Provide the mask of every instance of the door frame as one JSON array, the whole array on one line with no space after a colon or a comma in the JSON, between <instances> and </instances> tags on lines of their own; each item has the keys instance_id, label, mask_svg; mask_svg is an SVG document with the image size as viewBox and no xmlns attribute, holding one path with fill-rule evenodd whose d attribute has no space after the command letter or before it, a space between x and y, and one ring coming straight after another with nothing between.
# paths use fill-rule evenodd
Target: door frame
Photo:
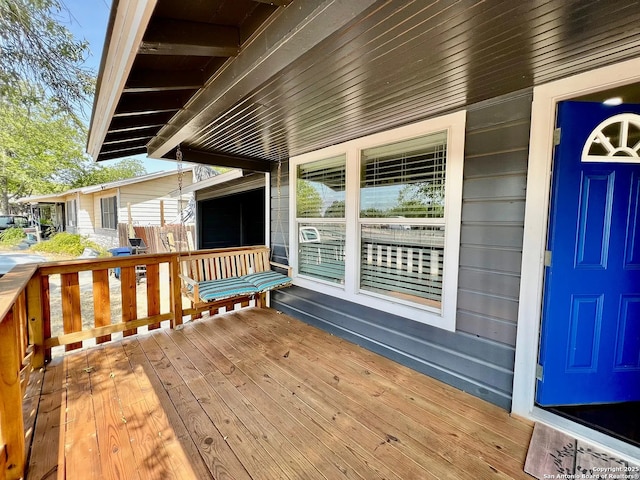
<instances>
[{"instance_id":1,"label":"door frame","mask_svg":"<svg viewBox=\"0 0 640 480\"><path fill-rule=\"evenodd\" d=\"M580 439L612 451L621 457L634 461L640 458L640 449L602 433L553 414L534 405L536 377L542 310L544 271L544 254L546 249L550 202L553 144L557 103L583 95L640 81L640 57L535 87L533 93L527 179L522 261L513 387L512 414L546 424Z\"/></svg>"}]
</instances>

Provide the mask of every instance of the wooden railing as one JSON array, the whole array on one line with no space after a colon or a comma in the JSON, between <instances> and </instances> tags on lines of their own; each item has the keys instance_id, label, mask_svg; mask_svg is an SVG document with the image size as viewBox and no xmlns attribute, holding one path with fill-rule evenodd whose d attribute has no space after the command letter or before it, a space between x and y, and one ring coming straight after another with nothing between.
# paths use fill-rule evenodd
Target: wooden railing
<instances>
[{"instance_id":1,"label":"wooden railing","mask_svg":"<svg viewBox=\"0 0 640 480\"><path fill-rule=\"evenodd\" d=\"M109 341L114 333L122 331L124 336L135 334L140 327L158 328L163 321L169 321L171 328L181 324L183 312L179 280L179 256L175 253L149 255L139 255L101 259L87 259L32 265L18 265L0 279L0 479L18 479L23 477L27 451L22 413L23 396L31 369L43 366L53 347L64 345L66 350L81 348L86 340L94 339L98 343ZM146 285L146 312L140 315L138 310L139 277L143 272ZM52 335L52 312L54 307L61 310L53 315L56 322L62 321L62 332ZM111 274L114 269L119 269L119 292L114 292ZM122 310L119 316L112 315L114 306L113 297L119 297L118 303ZM88 295L92 301L90 311L83 307ZM80 281L82 275L91 277L88 282L85 277Z\"/></svg>"},{"instance_id":2,"label":"wooden railing","mask_svg":"<svg viewBox=\"0 0 640 480\"><path fill-rule=\"evenodd\" d=\"M52 347L64 345L67 351L82 347L82 341L96 338L97 343L109 342L113 333L120 332L125 336L136 334L138 328L146 326L150 329L159 328L161 321L170 320L172 328L182 323L182 302L180 288L178 256L174 253L139 255L92 260L80 260L43 264L36 273L42 294L41 301L44 305L42 321L38 322L44 330L44 335L35 339L35 365L40 365ZM53 304L51 280L54 275L59 275L61 313L63 333L54 336L50 330L52 312L46 307ZM91 274L92 317L82 310L80 276L84 271ZM110 287L110 272L117 269L120 282L119 292L121 312L118 322L112 320L113 296ZM146 312L140 315L138 311L138 287L141 274L146 278ZM163 309L162 297L169 300ZM85 296L90 292L85 290Z\"/></svg>"},{"instance_id":3,"label":"wooden railing","mask_svg":"<svg viewBox=\"0 0 640 480\"><path fill-rule=\"evenodd\" d=\"M0 478L18 479L23 476L25 461L25 436L22 412L22 400L30 369L29 334L27 330L27 310L30 296L33 292L34 285L31 280L38 267L31 265L18 265L7 275L0 279L0 444Z\"/></svg>"}]
</instances>

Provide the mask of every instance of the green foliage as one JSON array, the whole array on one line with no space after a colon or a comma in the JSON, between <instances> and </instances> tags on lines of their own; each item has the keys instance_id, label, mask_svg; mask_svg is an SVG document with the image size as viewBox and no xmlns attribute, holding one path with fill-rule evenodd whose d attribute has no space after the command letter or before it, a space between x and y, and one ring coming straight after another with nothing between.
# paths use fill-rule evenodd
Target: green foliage
<instances>
[{"instance_id":1,"label":"green foliage","mask_svg":"<svg viewBox=\"0 0 640 480\"><path fill-rule=\"evenodd\" d=\"M35 94L30 97L11 95L0 97L0 212L7 212L9 202L18 197L36 194L61 192L68 188L70 181L77 176L79 165L87 160L83 152L85 133L70 116L60 111L52 101L40 98Z\"/></svg>"},{"instance_id":2,"label":"green foliage","mask_svg":"<svg viewBox=\"0 0 640 480\"><path fill-rule=\"evenodd\" d=\"M441 218L444 214L444 183L430 182L425 181L407 185L399 192L398 199L398 205L392 210L391 214L408 217L429 218Z\"/></svg>"},{"instance_id":3,"label":"green foliage","mask_svg":"<svg viewBox=\"0 0 640 480\"><path fill-rule=\"evenodd\" d=\"M81 255L85 248L90 248L99 252L101 256L107 256L106 250L97 244L78 234L74 234L66 232L62 232L54 235L50 240L39 243L31 247L32 250L42 252L64 254L75 256Z\"/></svg>"},{"instance_id":4,"label":"green foliage","mask_svg":"<svg viewBox=\"0 0 640 480\"><path fill-rule=\"evenodd\" d=\"M134 159L123 159L110 166L89 162L83 164L81 171L71 185L72 188L77 188L85 186L96 185L122 180L143 175L147 173L143 164L140 160Z\"/></svg>"},{"instance_id":5,"label":"green foliage","mask_svg":"<svg viewBox=\"0 0 640 480\"><path fill-rule=\"evenodd\" d=\"M96 164L84 154L84 144L87 136L84 128L79 127L73 118L59 109L53 101L39 96L37 90L33 89L33 95L26 97L15 95L0 96L0 213L7 212L10 203L20 197L41 194L59 193L72 188L111 182L147 173L139 160L122 160L111 166Z\"/></svg>"},{"instance_id":6,"label":"green foliage","mask_svg":"<svg viewBox=\"0 0 640 480\"><path fill-rule=\"evenodd\" d=\"M64 24L69 23L70 15L61 0L0 0L0 95L15 94L26 96L22 88L26 85L36 85L52 99L55 105L73 117L84 105L86 101L93 93L94 83L92 72L82 65L89 52L88 41L75 39Z\"/></svg>"},{"instance_id":7,"label":"green foliage","mask_svg":"<svg viewBox=\"0 0 640 480\"><path fill-rule=\"evenodd\" d=\"M325 218L345 218L345 201L340 201L336 200L325 210L324 215Z\"/></svg>"},{"instance_id":8,"label":"green foliage","mask_svg":"<svg viewBox=\"0 0 640 480\"><path fill-rule=\"evenodd\" d=\"M311 182L302 179L298 179L297 184L296 196L297 210L297 217L316 218L321 216L322 200L320 194L313 186Z\"/></svg>"},{"instance_id":9,"label":"green foliage","mask_svg":"<svg viewBox=\"0 0 640 480\"><path fill-rule=\"evenodd\" d=\"M26 238L26 234L22 228L8 228L0 233L0 244L7 246L14 246L18 245Z\"/></svg>"}]
</instances>

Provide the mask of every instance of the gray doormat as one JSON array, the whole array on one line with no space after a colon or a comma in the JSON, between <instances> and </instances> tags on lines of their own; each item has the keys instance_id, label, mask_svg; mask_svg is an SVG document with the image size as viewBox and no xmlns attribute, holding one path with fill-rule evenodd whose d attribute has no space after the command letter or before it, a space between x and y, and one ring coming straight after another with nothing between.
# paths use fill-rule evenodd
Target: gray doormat
<instances>
[{"instance_id":1,"label":"gray doormat","mask_svg":"<svg viewBox=\"0 0 640 480\"><path fill-rule=\"evenodd\" d=\"M601 479L624 480L640 480L640 466L615 457L590 445L551 428L543 424L536 423L530 444L524 468L525 472L541 480L546 479Z\"/></svg>"}]
</instances>

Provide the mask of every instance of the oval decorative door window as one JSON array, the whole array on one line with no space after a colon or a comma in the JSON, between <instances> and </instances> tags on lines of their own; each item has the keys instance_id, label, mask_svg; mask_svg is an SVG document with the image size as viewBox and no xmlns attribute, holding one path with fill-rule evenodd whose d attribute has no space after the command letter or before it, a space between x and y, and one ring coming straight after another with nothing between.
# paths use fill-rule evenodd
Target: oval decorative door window
<instances>
[{"instance_id":1,"label":"oval decorative door window","mask_svg":"<svg viewBox=\"0 0 640 480\"><path fill-rule=\"evenodd\" d=\"M612 116L599 124L589 136L582 150L582 162L604 162L627 163L640 163L640 115L627 113Z\"/></svg>"}]
</instances>

